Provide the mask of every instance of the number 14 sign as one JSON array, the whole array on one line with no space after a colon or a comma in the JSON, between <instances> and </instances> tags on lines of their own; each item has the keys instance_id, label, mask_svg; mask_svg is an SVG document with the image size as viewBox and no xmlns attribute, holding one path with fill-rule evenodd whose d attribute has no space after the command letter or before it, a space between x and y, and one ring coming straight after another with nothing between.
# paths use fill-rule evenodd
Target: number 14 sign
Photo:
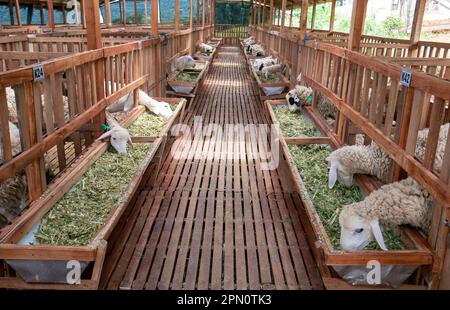
<instances>
[{"instance_id":1,"label":"number 14 sign","mask_svg":"<svg viewBox=\"0 0 450 310\"><path fill-rule=\"evenodd\" d=\"M400 79L400 83L404 86L409 87L411 83L412 76L412 72L410 68L403 68L402 71Z\"/></svg>"}]
</instances>

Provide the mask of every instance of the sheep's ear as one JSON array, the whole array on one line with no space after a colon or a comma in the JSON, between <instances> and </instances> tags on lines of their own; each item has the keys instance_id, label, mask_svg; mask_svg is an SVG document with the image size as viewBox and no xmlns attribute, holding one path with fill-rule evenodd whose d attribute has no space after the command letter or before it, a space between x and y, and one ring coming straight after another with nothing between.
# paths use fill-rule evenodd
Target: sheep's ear
<instances>
[{"instance_id":1,"label":"sheep's ear","mask_svg":"<svg viewBox=\"0 0 450 310\"><path fill-rule=\"evenodd\" d=\"M381 229L379 224L379 220L378 219L374 219L370 221L370 225L374 236L377 242L382 250L386 251L388 250L385 244Z\"/></svg>"},{"instance_id":2,"label":"sheep's ear","mask_svg":"<svg viewBox=\"0 0 450 310\"><path fill-rule=\"evenodd\" d=\"M98 138L97 139L97 140L101 140L108 137L112 135L112 130L110 130L104 133Z\"/></svg>"},{"instance_id":3,"label":"sheep's ear","mask_svg":"<svg viewBox=\"0 0 450 310\"><path fill-rule=\"evenodd\" d=\"M133 145L131 137L129 137L127 141L128 144L132 146Z\"/></svg>"},{"instance_id":4,"label":"sheep's ear","mask_svg":"<svg viewBox=\"0 0 450 310\"><path fill-rule=\"evenodd\" d=\"M337 176L339 164L339 162L335 161L333 162L332 163L329 172L329 176L328 185L329 189L332 189L335 185L337 180Z\"/></svg>"}]
</instances>

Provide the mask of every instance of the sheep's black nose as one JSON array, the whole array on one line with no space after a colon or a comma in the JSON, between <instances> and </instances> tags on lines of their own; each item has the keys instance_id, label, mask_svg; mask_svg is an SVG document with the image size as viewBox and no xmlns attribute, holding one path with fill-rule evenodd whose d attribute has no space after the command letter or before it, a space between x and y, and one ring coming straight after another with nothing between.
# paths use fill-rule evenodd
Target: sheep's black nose
<instances>
[{"instance_id":1,"label":"sheep's black nose","mask_svg":"<svg viewBox=\"0 0 450 310\"><path fill-rule=\"evenodd\" d=\"M294 105L295 103L295 101L293 97L290 97L289 99L289 103L290 105Z\"/></svg>"},{"instance_id":2,"label":"sheep's black nose","mask_svg":"<svg viewBox=\"0 0 450 310\"><path fill-rule=\"evenodd\" d=\"M324 164L328 166L328 160L326 159L324 159Z\"/></svg>"}]
</instances>

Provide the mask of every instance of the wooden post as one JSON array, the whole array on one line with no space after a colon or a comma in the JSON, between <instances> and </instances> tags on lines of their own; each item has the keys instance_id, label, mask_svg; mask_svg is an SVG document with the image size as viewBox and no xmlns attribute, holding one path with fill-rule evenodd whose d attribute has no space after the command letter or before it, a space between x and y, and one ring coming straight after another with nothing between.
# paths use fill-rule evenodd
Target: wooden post
<instances>
[{"instance_id":1,"label":"wooden post","mask_svg":"<svg viewBox=\"0 0 450 310\"><path fill-rule=\"evenodd\" d=\"M20 12L20 8L19 1L17 0L15 0L16 14L19 27L20 26L22 26L22 24Z\"/></svg>"},{"instance_id":2,"label":"wooden post","mask_svg":"<svg viewBox=\"0 0 450 310\"><path fill-rule=\"evenodd\" d=\"M308 9L309 5L308 0L303 0L302 3L301 13L300 24L300 29L305 32L306 32L307 28L307 21ZM357 2L359 1L354 1Z\"/></svg>"},{"instance_id":3,"label":"wooden post","mask_svg":"<svg viewBox=\"0 0 450 310\"><path fill-rule=\"evenodd\" d=\"M160 49L161 45L157 44L155 47L154 59L155 75L155 86L154 91L152 95L159 96L161 90L160 83L161 75L160 77L161 56L160 58L161 53ZM152 36L159 39L158 19L159 7L158 0L152 0L151 5L151 22Z\"/></svg>"},{"instance_id":4,"label":"wooden post","mask_svg":"<svg viewBox=\"0 0 450 310\"><path fill-rule=\"evenodd\" d=\"M252 26L253 22L253 0L250 0L249 15L249 26Z\"/></svg>"},{"instance_id":5,"label":"wooden post","mask_svg":"<svg viewBox=\"0 0 450 310\"><path fill-rule=\"evenodd\" d=\"M83 27L85 30L87 25L86 22L86 9L85 0L80 0L80 6L81 18L81 22L83 26Z\"/></svg>"},{"instance_id":6,"label":"wooden post","mask_svg":"<svg viewBox=\"0 0 450 310\"><path fill-rule=\"evenodd\" d=\"M27 12L27 24L30 25L31 25L32 21L32 19L34 8L34 4L30 4L28 7Z\"/></svg>"},{"instance_id":7,"label":"wooden post","mask_svg":"<svg viewBox=\"0 0 450 310\"><path fill-rule=\"evenodd\" d=\"M53 1L52 0L47 0L48 13L49 23L49 27L50 27L53 32L55 28L54 21L53 3Z\"/></svg>"},{"instance_id":8,"label":"wooden post","mask_svg":"<svg viewBox=\"0 0 450 310\"><path fill-rule=\"evenodd\" d=\"M99 4L99 0L84 1L85 13L84 18L86 25L87 35L87 46L88 50L92 50L102 48L102 40L100 19ZM103 64L102 60L98 60L95 64L96 93L96 100L98 101L104 98L104 83ZM105 116L101 114L93 120L95 124L101 125L105 120Z\"/></svg>"},{"instance_id":9,"label":"wooden post","mask_svg":"<svg viewBox=\"0 0 450 310\"><path fill-rule=\"evenodd\" d=\"M189 1L190 5L190 9L189 22L189 27L190 31L189 36L189 48L190 54L192 54L194 50L193 47L193 30L194 32L193 25L193 0L191 0Z\"/></svg>"},{"instance_id":10,"label":"wooden post","mask_svg":"<svg viewBox=\"0 0 450 310\"><path fill-rule=\"evenodd\" d=\"M311 30L314 30L315 26L315 22L316 10L316 3L317 5L316 1L313 1L313 8L312 12L311 25Z\"/></svg>"},{"instance_id":11,"label":"wooden post","mask_svg":"<svg viewBox=\"0 0 450 310\"><path fill-rule=\"evenodd\" d=\"M290 28L292 28L293 16L293 11L294 7L292 5L290 12L289 27Z\"/></svg>"},{"instance_id":12,"label":"wooden post","mask_svg":"<svg viewBox=\"0 0 450 310\"><path fill-rule=\"evenodd\" d=\"M425 10L426 4L426 0L416 0L416 4L415 8L414 17L412 25L410 40L411 47L410 48L410 57L417 57L418 51L418 46L417 46L420 39L420 34L422 29Z\"/></svg>"},{"instance_id":13,"label":"wooden post","mask_svg":"<svg viewBox=\"0 0 450 310\"><path fill-rule=\"evenodd\" d=\"M211 26L214 25L214 4L215 6L214 0L210 0L210 24Z\"/></svg>"},{"instance_id":14,"label":"wooden post","mask_svg":"<svg viewBox=\"0 0 450 310\"><path fill-rule=\"evenodd\" d=\"M138 15L137 4L137 0L134 0L134 20L136 25L140 24L138 22Z\"/></svg>"},{"instance_id":15,"label":"wooden post","mask_svg":"<svg viewBox=\"0 0 450 310\"><path fill-rule=\"evenodd\" d=\"M335 12L336 4L336 0L332 0L332 5L331 10L330 21L329 32L335 31L334 30L334 26Z\"/></svg>"},{"instance_id":16,"label":"wooden post","mask_svg":"<svg viewBox=\"0 0 450 310\"><path fill-rule=\"evenodd\" d=\"M65 6L63 3L62 8L62 12L63 24L66 24L66 17Z\"/></svg>"},{"instance_id":17,"label":"wooden post","mask_svg":"<svg viewBox=\"0 0 450 310\"><path fill-rule=\"evenodd\" d=\"M40 5L40 17L41 25L44 25L45 23L44 12L42 3L38 4Z\"/></svg>"},{"instance_id":18,"label":"wooden post","mask_svg":"<svg viewBox=\"0 0 450 310\"><path fill-rule=\"evenodd\" d=\"M263 4L262 17L262 26L264 27L266 24L266 1L268 0L264 0Z\"/></svg>"},{"instance_id":19,"label":"wooden post","mask_svg":"<svg viewBox=\"0 0 450 310\"><path fill-rule=\"evenodd\" d=\"M281 33L283 33L285 29L285 22L286 8L286 4L287 0L282 0L281 15Z\"/></svg>"},{"instance_id":20,"label":"wooden post","mask_svg":"<svg viewBox=\"0 0 450 310\"><path fill-rule=\"evenodd\" d=\"M105 0L105 23L107 28L111 27L111 15L110 4L110 0Z\"/></svg>"},{"instance_id":21,"label":"wooden post","mask_svg":"<svg viewBox=\"0 0 450 310\"><path fill-rule=\"evenodd\" d=\"M196 5L196 26L199 27L200 27L200 0L197 0Z\"/></svg>"},{"instance_id":22,"label":"wooden post","mask_svg":"<svg viewBox=\"0 0 450 310\"><path fill-rule=\"evenodd\" d=\"M9 10L10 20L10 24L13 25L15 24L14 17L14 11L13 4L12 0L10 0L9 3Z\"/></svg>"},{"instance_id":23,"label":"wooden post","mask_svg":"<svg viewBox=\"0 0 450 310\"><path fill-rule=\"evenodd\" d=\"M174 3L174 11L175 27L175 31L178 31L180 28L180 0L175 0Z\"/></svg>"},{"instance_id":24,"label":"wooden post","mask_svg":"<svg viewBox=\"0 0 450 310\"><path fill-rule=\"evenodd\" d=\"M144 16L145 20L144 24L147 25L148 25L148 0L144 0Z\"/></svg>"},{"instance_id":25,"label":"wooden post","mask_svg":"<svg viewBox=\"0 0 450 310\"><path fill-rule=\"evenodd\" d=\"M269 25L269 29L272 29L273 23L273 9L274 1L272 0L270 0L269 15L269 19L268 21Z\"/></svg>"},{"instance_id":26,"label":"wooden post","mask_svg":"<svg viewBox=\"0 0 450 310\"><path fill-rule=\"evenodd\" d=\"M205 0L202 0L202 27L205 27L205 23L206 9ZM178 2L178 17L179 19L179 0L175 0L175 4L176 3ZM179 24L179 21L178 22Z\"/></svg>"},{"instance_id":27,"label":"wooden post","mask_svg":"<svg viewBox=\"0 0 450 310\"><path fill-rule=\"evenodd\" d=\"M126 24L126 0L122 0L122 16L123 20L122 21L125 26Z\"/></svg>"},{"instance_id":28,"label":"wooden post","mask_svg":"<svg viewBox=\"0 0 450 310\"><path fill-rule=\"evenodd\" d=\"M358 1L354 1L353 4L351 24L350 32L349 36L348 49L355 51L359 51L360 46L361 42L361 38L363 31L366 12L368 0L360 0Z\"/></svg>"}]
</instances>

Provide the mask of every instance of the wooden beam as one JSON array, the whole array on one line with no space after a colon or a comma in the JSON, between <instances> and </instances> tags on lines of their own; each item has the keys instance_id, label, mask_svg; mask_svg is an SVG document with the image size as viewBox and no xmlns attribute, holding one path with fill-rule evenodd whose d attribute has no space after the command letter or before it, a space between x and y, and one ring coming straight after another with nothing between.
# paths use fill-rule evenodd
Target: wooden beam
<instances>
[{"instance_id":1,"label":"wooden beam","mask_svg":"<svg viewBox=\"0 0 450 310\"><path fill-rule=\"evenodd\" d=\"M53 3L53 1L51 0L47 0L48 14L49 22L49 26L54 32L55 27L54 20Z\"/></svg>"},{"instance_id":2,"label":"wooden beam","mask_svg":"<svg viewBox=\"0 0 450 310\"><path fill-rule=\"evenodd\" d=\"M20 5L18 0L15 0L16 15L19 27L20 26L22 26L22 23L20 11Z\"/></svg>"},{"instance_id":3,"label":"wooden beam","mask_svg":"<svg viewBox=\"0 0 450 310\"><path fill-rule=\"evenodd\" d=\"M281 13L281 33L283 33L285 29L285 24L286 8L286 4L287 0L282 0Z\"/></svg>"},{"instance_id":4,"label":"wooden beam","mask_svg":"<svg viewBox=\"0 0 450 310\"><path fill-rule=\"evenodd\" d=\"M202 0L202 27L206 26L205 25L205 19L206 9L205 0ZM175 0L175 4L176 3L178 2L178 17L179 19L179 0ZM177 12L176 9L175 12ZM178 22L179 24L179 21Z\"/></svg>"},{"instance_id":5,"label":"wooden beam","mask_svg":"<svg viewBox=\"0 0 450 310\"><path fill-rule=\"evenodd\" d=\"M354 1L353 4L351 23L351 25L348 43L348 49L355 51L359 51L360 46L361 42L361 37L363 32L364 26L365 17L367 8L368 0L360 0L358 1Z\"/></svg>"},{"instance_id":6,"label":"wooden beam","mask_svg":"<svg viewBox=\"0 0 450 310\"><path fill-rule=\"evenodd\" d=\"M249 15L249 26L253 25L253 0L250 0Z\"/></svg>"},{"instance_id":7,"label":"wooden beam","mask_svg":"<svg viewBox=\"0 0 450 310\"><path fill-rule=\"evenodd\" d=\"M138 24L138 15L137 4L137 0L134 0L134 21L137 26Z\"/></svg>"},{"instance_id":8,"label":"wooden beam","mask_svg":"<svg viewBox=\"0 0 450 310\"><path fill-rule=\"evenodd\" d=\"M200 0L197 0L196 3L196 26L199 27L200 27Z\"/></svg>"},{"instance_id":9,"label":"wooden beam","mask_svg":"<svg viewBox=\"0 0 450 310\"><path fill-rule=\"evenodd\" d=\"M155 46L153 56L154 70L154 74L155 86L153 94L159 96L161 88L160 86L161 72L160 74L161 57L160 44ZM159 8L159 4L158 0L151 0L151 24L152 36L159 39L158 18Z\"/></svg>"},{"instance_id":10,"label":"wooden beam","mask_svg":"<svg viewBox=\"0 0 450 310\"><path fill-rule=\"evenodd\" d=\"M335 14L336 4L336 0L332 0L332 5L331 9L330 22L329 30L330 32L334 31L334 24Z\"/></svg>"},{"instance_id":11,"label":"wooden beam","mask_svg":"<svg viewBox=\"0 0 450 310\"><path fill-rule=\"evenodd\" d=\"M308 0L303 0L302 3L301 13L300 24L300 28L302 31L306 31L307 27L307 19L309 3ZM355 2L357 2L356 0Z\"/></svg>"},{"instance_id":12,"label":"wooden beam","mask_svg":"<svg viewBox=\"0 0 450 310\"><path fill-rule=\"evenodd\" d=\"M111 13L110 0L105 0L105 23L107 28L111 27Z\"/></svg>"},{"instance_id":13,"label":"wooden beam","mask_svg":"<svg viewBox=\"0 0 450 310\"><path fill-rule=\"evenodd\" d=\"M180 28L180 0L175 0L174 3L174 13L175 25L175 29L177 32ZM204 15L204 6L203 8L203 17ZM204 25L204 20L203 22L203 27Z\"/></svg>"},{"instance_id":14,"label":"wooden beam","mask_svg":"<svg viewBox=\"0 0 450 310\"><path fill-rule=\"evenodd\" d=\"M14 17L14 11L13 4L12 0L10 0L9 3L9 10L10 20L10 24L13 25L15 24Z\"/></svg>"},{"instance_id":15,"label":"wooden beam","mask_svg":"<svg viewBox=\"0 0 450 310\"><path fill-rule=\"evenodd\" d=\"M215 11L214 10L215 0L210 0L210 25L214 25L214 20L215 16L214 15Z\"/></svg>"},{"instance_id":16,"label":"wooden beam","mask_svg":"<svg viewBox=\"0 0 450 310\"><path fill-rule=\"evenodd\" d=\"M269 29L272 29L273 23L273 12L274 4L274 0L270 0L269 17L268 24L269 22Z\"/></svg>"},{"instance_id":17,"label":"wooden beam","mask_svg":"<svg viewBox=\"0 0 450 310\"><path fill-rule=\"evenodd\" d=\"M126 0L122 0L122 21L125 26L126 24Z\"/></svg>"},{"instance_id":18,"label":"wooden beam","mask_svg":"<svg viewBox=\"0 0 450 310\"><path fill-rule=\"evenodd\" d=\"M145 21L144 24L147 25L148 25L148 0L144 0L144 17Z\"/></svg>"},{"instance_id":19,"label":"wooden beam","mask_svg":"<svg viewBox=\"0 0 450 310\"><path fill-rule=\"evenodd\" d=\"M264 27L266 24L266 1L268 0L264 0L263 4L262 17L262 26Z\"/></svg>"},{"instance_id":20,"label":"wooden beam","mask_svg":"<svg viewBox=\"0 0 450 310\"><path fill-rule=\"evenodd\" d=\"M102 41L101 30L99 10L98 11L99 5L99 0L91 0L85 2L86 10L86 14L87 36L87 46L89 50L97 49L102 47Z\"/></svg>"},{"instance_id":21,"label":"wooden beam","mask_svg":"<svg viewBox=\"0 0 450 310\"><path fill-rule=\"evenodd\" d=\"M311 30L314 30L315 26L316 9L316 7L317 2L313 1L312 19L311 20Z\"/></svg>"},{"instance_id":22,"label":"wooden beam","mask_svg":"<svg viewBox=\"0 0 450 310\"><path fill-rule=\"evenodd\" d=\"M416 4L415 8L414 17L412 24L411 34L410 39L411 47L409 56L416 57L418 53L418 49L417 45L420 40L420 36L423 24L423 20L425 11L426 4L426 0L416 0Z\"/></svg>"}]
</instances>

